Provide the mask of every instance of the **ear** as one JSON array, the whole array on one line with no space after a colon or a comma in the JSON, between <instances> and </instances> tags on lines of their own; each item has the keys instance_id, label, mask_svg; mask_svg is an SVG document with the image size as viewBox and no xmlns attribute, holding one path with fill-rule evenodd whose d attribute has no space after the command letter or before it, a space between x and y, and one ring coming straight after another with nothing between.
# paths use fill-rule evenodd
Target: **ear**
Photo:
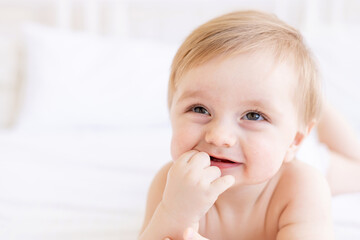
<instances>
[{"instance_id":1,"label":"ear","mask_svg":"<svg viewBox=\"0 0 360 240\"><path fill-rule=\"evenodd\" d=\"M288 149L285 156L284 162L288 162L295 158L296 153L304 139L309 135L311 131L314 127L316 125L316 121L312 121L305 127L304 131L298 131L295 136L292 143L291 144Z\"/></svg>"}]
</instances>

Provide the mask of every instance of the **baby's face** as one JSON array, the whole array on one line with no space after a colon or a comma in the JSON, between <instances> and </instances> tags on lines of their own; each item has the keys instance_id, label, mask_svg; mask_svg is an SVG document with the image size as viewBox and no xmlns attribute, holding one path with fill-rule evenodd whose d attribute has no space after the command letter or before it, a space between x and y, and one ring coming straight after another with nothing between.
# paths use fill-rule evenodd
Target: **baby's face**
<instances>
[{"instance_id":1,"label":"baby's face","mask_svg":"<svg viewBox=\"0 0 360 240\"><path fill-rule=\"evenodd\" d=\"M219 167L223 175L230 174L234 176L238 183L251 184L263 182L269 179L278 171L286 157L290 156L296 144L296 138L298 131L298 112L294 103L294 95L296 80L293 69L285 64L273 64L272 56L265 54L242 54L226 58L216 58L198 67L189 70L180 80L173 98L170 113L173 131L171 146L172 159L177 159L183 153L193 149L208 153L212 159L211 164Z\"/></svg>"}]
</instances>

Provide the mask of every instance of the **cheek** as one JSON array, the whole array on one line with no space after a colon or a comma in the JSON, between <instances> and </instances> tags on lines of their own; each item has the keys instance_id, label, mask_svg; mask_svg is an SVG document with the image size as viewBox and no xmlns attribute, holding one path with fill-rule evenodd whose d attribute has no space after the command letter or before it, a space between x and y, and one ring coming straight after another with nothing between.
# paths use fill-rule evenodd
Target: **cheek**
<instances>
[{"instance_id":1,"label":"cheek","mask_svg":"<svg viewBox=\"0 0 360 240\"><path fill-rule=\"evenodd\" d=\"M183 123L181 128L176 126L178 125L173 125L173 130L171 142L171 155L173 160L177 159L184 153L191 150L195 147L198 142L199 136L199 129L194 129L189 126Z\"/></svg>"},{"instance_id":2,"label":"cheek","mask_svg":"<svg viewBox=\"0 0 360 240\"><path fill-rule=\"evenodd\" d=\"M249 166L248 173L255 182L261 182L267 180L275 175L280 168L283 162L286 151L284 147L284 143L281 142L276 139L272 138L271 139L265 138L260 139L262 140L258 140L252 144L251 143L247 153L247 157L249 162Z\"/></svg>"},{"instance_id":3,"label":"cheek","mask_svg":"<svg viewBox=\"0 0 360 240\"><path fill-rule=\"evenodd\" d=\"M181 155L183 151L184 153L185 146L183 146L182 141L179 141L179 137L177 135L173 134L171 141L171 155L173 160L175 160L179 158Z\"/></svg>"}]
</instances>

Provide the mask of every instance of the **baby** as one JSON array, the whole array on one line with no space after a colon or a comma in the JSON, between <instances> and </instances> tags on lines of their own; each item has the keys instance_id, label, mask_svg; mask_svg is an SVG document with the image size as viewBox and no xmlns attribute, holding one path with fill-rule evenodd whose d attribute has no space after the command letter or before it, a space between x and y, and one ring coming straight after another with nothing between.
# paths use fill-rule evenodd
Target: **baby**
<instances>
[{"instance_id":1,"label":"baby","mask_svg":"<svg viewBox=\"0 0 360 240\"><path fill-rule=\"evenodd\" d=\"M262 240L321 239L333 239L331 212L331 194L325 178L311 167L295 159L296 152L319 118L322 100L320 83L315 64L298 31L271 15L254 11L229 13L212 20L199 27L187 38L178 51L173 61L169 85L168 102L173 133L171 147L173 161L164 166L157 174L150 187L145 218L139 239L144 240L169 238L174 240L186 238L193 233L199 239L258 239Z\"/></svg>"}]
</instances>

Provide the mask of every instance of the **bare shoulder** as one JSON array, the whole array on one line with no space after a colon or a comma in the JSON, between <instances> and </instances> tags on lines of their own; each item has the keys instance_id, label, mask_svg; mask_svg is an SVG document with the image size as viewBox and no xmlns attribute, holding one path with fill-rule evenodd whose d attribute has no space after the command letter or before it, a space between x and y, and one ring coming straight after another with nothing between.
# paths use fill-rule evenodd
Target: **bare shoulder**
<instances>
[{"instance_id":1,"label":"bare shoulder","mask_svg":"<svg viewBox=\"0 0 360 240\"><path fill-rule=\"evenodd\" d=\"M301 162L297 160L292 161L287 163L284 163L278 185L286 187L286 192L288 192L290 197L295 196L301 197L316 196L320 197L321 196L327 198L331 197L330 190L326 178L319 171L305 163Z\"/></svg>"},{"instance_id":2,"label":"bare shoulder","mask_svg":"<svg viewBox=\"0 0 360 240\"><path fill-rule=\"evenodd\" d=\"M333 235L331 211L331 193L327 182L324 176L314 168L299 161L295 160L284 164L276 189L276 194L284 200L284 208L279 216L278 227L280 230L277 239L333 239Z\"/></svg>"},{"instance_id":3,"label":"bare shoulder","mask_svg":"<svg viewBox=\"0 0 360 240\"><path fill-rule=\"evenodd\" d=\"M166 184L167 176L168 172L172 165L172 162L169 162L161 168L155 176L151 184L148 192L146 208L145 216L141 232L145 229L149 222L152 217L153 214L162 198L162 195Z\"/></svg>"}]
</instances>

